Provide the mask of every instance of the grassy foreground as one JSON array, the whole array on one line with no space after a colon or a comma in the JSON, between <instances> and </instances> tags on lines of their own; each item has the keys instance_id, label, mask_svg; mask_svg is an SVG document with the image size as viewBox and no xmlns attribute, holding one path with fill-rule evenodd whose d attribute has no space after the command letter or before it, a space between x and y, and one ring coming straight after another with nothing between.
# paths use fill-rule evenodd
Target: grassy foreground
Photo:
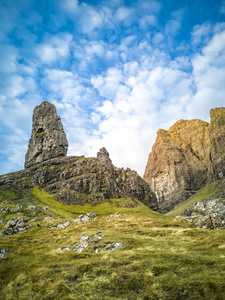
<instances>
[{"instance_id":1,"label":"grassy foreground","mask_svg":"<svg viewBox=\"0 0 225 300\"><path fill-rule=\"evenodd\" d=\"M155 213L134 199L113 199L105 203L81 206L66 206L56 201L45 192L35 188L30 197L20 200L5 191L4 197L0 198L1 206L14 207L19 201L25 204L32 204L40 209L31 213L37 215L39 227L33 227L29 230L15 235L0 238L0 246L10 250L5 258L0 259L0 299L114 299L130 299L225 299L225 230L206 230L193 228L189 223L173 222L173 218ZM89 222L81 223L71 222L70 227L58 229L49 229L48 225L55 225L60 222L72 221L73 217L89 211L97 212L97 218ZM80 254L71 248L80 243L80 239L83 234L90 236L89 246ZM105 246L113 241L123 243L123 246L113 251L105 249ZM16 213L7 213L1 216L4 221L20 214ZM90 238L100 232L104 235L102 239L96 241ZM115 218L108 215L116 212L127 214ZM60 247L70 246L70 251L55 251ZM43 216L54 216L54 220L43 221ZM42 208L48 204L50 211L43 211ZM23 211L25 218L30 218L29 212ZM5 202L6 198L10 199L10 204ZM95 253L97 247L99 252ZM0 230L4 230L1 225Z\"/></svg>"}]
</instances>

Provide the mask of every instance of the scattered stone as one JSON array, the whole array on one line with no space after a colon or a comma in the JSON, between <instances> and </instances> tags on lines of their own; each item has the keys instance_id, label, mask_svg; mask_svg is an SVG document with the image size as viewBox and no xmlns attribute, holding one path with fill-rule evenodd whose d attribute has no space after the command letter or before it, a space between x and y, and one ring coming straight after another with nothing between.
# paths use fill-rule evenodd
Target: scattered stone
<instances>
[{"instance_id":1,"label":"scattered stone","mask_svg":"<svg viewBox=\"0 0 225 300\"><path fill-rule=\"evenodd\" d=\"M44 208L43 206L43 210L49 211L49 209L50 211L49 206L45 206Z\"/></svg>"},{"instance_id":2,"label":"scattered stone","mask_svg":"<svg viewBox=\"0 0 225 300\"><path fill-rule=\"evenodd\" d=\"M5 213L10 212L10 209L7 207L1 206L0 209L0 213Z\"/></svg>"},{"instance_id":3,"label":"scattered stone","mask_svg":"<svg viewBox=\"0 0 225 300\"><path fill-rule=\"evenodd\" d=\"M119 242L118 242L114 242L110 244L107 244L105 248L107 250L114 250L122 246L124 244Z\"/></svg>"},{"instance_id":4,"label":"scattered stone","mask_svg":"<svg viewBox=\"0 0 225 300\"><path fill-rule=\"evenodd\" d=\"M43 220L54 220L54 218L49 216L46 217L45 216Z\"/></svg>"},{"instance_id":5,"label":"scattered stone","mask_svg":"<svg viewBox=\"0 0 225 300\"><path fill-rule=\"evenodd\" d=\"M96 218L96 214L94 212L90 212L85 215L80 215L76 220L75 218L74 222L83 222L90 221L95 218Z\"/></svg>"},{"instance_id":6,"label":"scattered stone","mask_svg":"<svg viewBox=\"0 0 225 300\"><path fill-rule=\"evenodd\" d=\"M7 222L7 223L4 228L4 232L3 230L4 235L9 235L16 234L22 231L30 229L28 223L24 221L23 217L19 217L21 218L13 218Z\"/></svg>"},{"instance_id":7,"label":"scattered stone","mask_svg":"<svg viewBox=\"0 0 225 300\"><path fill-rule=\"evenodd\" d=\"M56 250L57 251L67 251L71 249L68 247L61 247Z\"/></svg>"},{"instance_id":8,"label":"scattered stone","mask_svg":"<svg viewBox=\"0 0 225 300\"><path fill-rule=\"evenodd\" d=\"M22 204L18 204L17 203L16 208L17 211L24 208L24 205Z\"/></svg>"},{"instance_id":9,"label":"scattered stone","mask_svg":"<svg viewBox=\"0 0 225 300\"><path fill-rule=\"evenodd\" d=\"M36 206L32 205L28 205L27 209L31 210L35 210L36 208Z\"/></svg>"},{"instance_id":10,"label":"scattered stone","mask_svg":"<svg viewBox=\"0 0 225 300\"><path fill-rule=\"evenodd\" d=\"M84 249L88 247L88 242L82 242L81 244L76 246L74 249L74 250L78 252L82 252Z\"/></svg>"},{"instance_id":11,"label":"scattered stone","mask_svg":"<svg viewBox=\"0 0 225 300\"><path fill-rule=\"evenodd\" d=\"M99 251L99 249L97 247L95 250L95 253L98 253Z\"/></svg>"},{"instance_id":12,"label":"scattered stone","mask_svg":"<svg viewBox=\"0 0 225 300\"><path fill-rule=\"evenodd\" d=\"M4 220L0 219L0 223L3 223L3 221Z\"/></svg>"},{"instance_id":13,"label":"scattered stone","mask_svg":"<svg viewBox=\"0 0 225 300\"><path fill-rule=\"evenodd\" d=\"M30 220L29 222L37 222L38 220L36 216L35 218Z\"/></svg>"},{"instance_id":14,"label":"scattered stone","mask_svg":"<svg viewBox=\"0 0 225 300\"><path fill-rule=\"evenodd\" d=\"M63 228L69 227L68 226L72 223L68 221L64 223L59 223L55 226L49 226L50 229Z\"/></svg>"},{"instance_id":15,"label":"scattered stone","mask_svg":"<svg viewBox=\"0 0 225 300\"><path fill-rule=\"evenodd\" d=\"M97 217L95 216L97 216L95 212L89 212L86 214L89 218L93 219Z\"/></svg>"},{"instance_id":16,"label":"scattered stone","mask_svg":"<svg viewBox=\"0 0 225 300\"><path fill-rule=\"evenodd\" d=\"M83 235L80 240L80 242L84 242L89 240L89 236L87 236Z\"/></svg>"},{"instance_id":17,"label":"scattered stone","mask_svg":"<svg viewBox=\"0 0 225 300\"><path fill-rule=\"evenodd\" d=\"M99 234L95 234L93 240L94 242L98 242L97 241L102 239L104 235L101 233L97 233Z\"/></svg>"},{"instance_id":18,"label":"scattered stone","mask_svg":"<svg viewBox=\"0 0 225 300\"><path fill-rule=\"evenodd\" d=\"M191 207L187 208L184 213L187 216L176 216L174 220L175 221L180 220L180 219L184 222L193 222L196 227L206 229L224 229L225 227L225 202L219 199L216 199L212 200L203 200L196 203Z\"/></svg>"},{"instance_id":19,"label":"scattered stone","mask_svg":"<svg viewBox=\"0 0 225 300\"><path fill-rule=\"evenodd\" d=\"M3 258L5 257L5 255L1 253L0 252L0 257Z\"/></svg>"},{"instance_id":20,"label":"scattered stone","mask_svg":"<svg viewBox=\"0 0 225 300\"><path fill-rule=\"evenodd\" d=\"M9 250L4 248L0 248L0 253L4 253L9 252Z\"/></svg>"},{"instance_id":21,"label":"scattered stone","mask_svg":"<svg viewBox=\"0 0 225 300\"><path fill-rule=\"evenodd\" d=\"M117 212L114 214L112 214L108 217L115 217L126 216L128 214L121 214Z\"/></svg>"}]
</instances>

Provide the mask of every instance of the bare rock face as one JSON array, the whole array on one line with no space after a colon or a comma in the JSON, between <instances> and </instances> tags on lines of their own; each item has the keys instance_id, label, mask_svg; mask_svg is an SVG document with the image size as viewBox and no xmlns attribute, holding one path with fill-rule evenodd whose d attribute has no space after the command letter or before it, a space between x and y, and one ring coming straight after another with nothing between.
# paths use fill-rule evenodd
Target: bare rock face
<instances>
[{"instance_id":1,"label":"bare rock face","mask_svg":"<svg viewBox=\"0 0 225 300\"><path fill-rule=\"evenodd\" d=\"M210 124L206 122L197 119L191 120L181 120L176 123L168 130L159 130L157 136L156 141L149 156L146 168L144 175L144 179L149 183L154 193L156 194L159 206L159 211L166 212L172 209L178 204L184 201L192 195L197 190L203 187L207 184L219 179L225 178L225 155L224 151L225 145L225 108L217 108L211 110L210 114L211 118Z\"/></svg>"},{"instance_id":2,"label":"bare rock face","mask_svg":"<svg viewBox=\"0 0 225 300\"><path fill-rule=\"evenodd\" d=\"M33 165L47 160L53 158L61 157L66 155L68 147L68 143L66 135L63 129L62 123L60 117L56 114L56 110L54 105L49 103L45 101L35 108L33 114L33 119L32 134L30 139L29 144L28 150L25 157L25 168L31 167Z\"/></svg>"}]
</instances>

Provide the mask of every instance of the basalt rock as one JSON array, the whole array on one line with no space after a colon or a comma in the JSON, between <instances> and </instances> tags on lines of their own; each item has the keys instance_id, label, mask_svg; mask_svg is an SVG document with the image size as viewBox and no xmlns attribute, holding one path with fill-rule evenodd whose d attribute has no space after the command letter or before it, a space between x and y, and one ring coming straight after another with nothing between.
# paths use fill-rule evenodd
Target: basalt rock
<instances>
[{"instance_id":1,"label":"basalt rock","mask_svg":"<svg viewBox=\"0 0 225 300\"><path fill-rule=\"evenodd\" d=\"M38 186L45 189L46 191L54 196L56 200L65 204L77 204L82 205L89 202L102 202L112 198L133 198L138 200L156 211L157 205L156 197L147 183L134 171L130 169L117 168L113 165L108 152L105 148L101 148L97 154L97 158L91 157L87 158L83 156L74 156L66 157L67 145L67 141L66 136L63 130L60 118L56 114L55 106L44 101L41 105L35 108L33 116L33 128L28 151L26 155L25 170L0 176L0 187L12 189L20 192Z\"/></svg>"},{"instance_id":2,"label":"basalt rock","mask_svg":"<svg viewBox=\"0 0 225 300\"><path fill-rule=\"evenodd\" d=\"M62 123L60 117L56 114L56 110L54 105L49 103L45 101L35 108L33 114L33 121L32 134L30 139L29 144L28 150L25 157L25 169L37 163L45 161L49 159L64 156L66 155L68 147L68 143L66 135L63 129Z\"/></svg>"},{"instance_id":3,"label":"basalt rock","mask_svg":"<svg viewBox=\"0 0 225 300\"><path fill-rule=\"evenodd\" d=\"M156 195L159 206L159 211L166 212L172 209L178 204L183 202L199 189L214 181L225 178L225 108L217 108L210 111L211 122L209 123L197 119L191 120L181 120L176 123L168 130L159 130L157 136L156 141L149 156L144 175L144 179L148 182L151 188Z\"/></svg>"}]
</instances>

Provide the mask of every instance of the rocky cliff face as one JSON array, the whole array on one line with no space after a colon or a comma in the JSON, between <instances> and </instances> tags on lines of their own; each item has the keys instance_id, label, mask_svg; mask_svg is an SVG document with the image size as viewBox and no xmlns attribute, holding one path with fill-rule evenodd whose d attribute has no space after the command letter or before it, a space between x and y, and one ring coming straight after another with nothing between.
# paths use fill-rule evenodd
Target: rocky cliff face
<instances>
[{"instance_id":1,"label":"rocky cliff face","mask_svg":"<svg viewBox=\"0 0 225 300\"><path fill-rule=\"evenodd\" d=\"M36 186L40 186L50 193L54 195L57 200L66 204L84 204L88 202L103 201L113 198L124 198L129 197L139 200L152 209L157 210L157 203L156 198L149 185L134 171L129 169L117 168L113 165L108 152L105 148L100 149L96 158L86 158L83 156L76 156L66 157L67 145L66 135L63 131L61 120L56 114L55 106L44 101L41 105L35 108L33 116L33 123L32 136L29 143L29 148L26 155L25 170L0 176L0 188L3 186L18 191L22 191Z\"/></svg>"},{"instance_id":2,"label":"rocky cliff face","mask_svg":"<svg viewBox=\"0 0 225 300\"><path fill-rule=\"evenodd\" d=\"M60 117L56 113L55 106L45 101L35 108L33 114L33 119L32 134L30 139L29 144L28 150L25 157L25 169L37 163L47 160L51 158L55 158L66 155L68 147L68 143L65 132L64 134L62 123Z\"/></svg>"},{"instance_id":3,"label":"rocky cliff face","mask_svg":"<svg viewBox=\"0 0 225 300\"><path fill-rule=\"evenodd\" d=\"M224 152L225 142L225 108L217 108L211 110L210 114L211 118L210 124L200 120L181 120L176 123L168 130L159 130L157 136L156 141L149 156L146 168L144 175L144 179L149 183L154 193L156 194L160 211L165 212L171 210L178 204L190 197L194 192L211 182L220 179L225 178L225 156Z\"/></svg>"}]
</instances>

